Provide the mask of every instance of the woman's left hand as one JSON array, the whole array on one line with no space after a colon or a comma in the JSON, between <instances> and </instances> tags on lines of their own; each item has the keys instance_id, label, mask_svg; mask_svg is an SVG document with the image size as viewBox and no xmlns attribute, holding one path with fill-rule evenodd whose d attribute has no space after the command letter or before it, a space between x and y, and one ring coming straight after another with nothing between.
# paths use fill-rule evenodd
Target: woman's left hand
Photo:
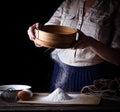
<instances>
[{"instance_id":1,"label":"woman's left hand","mask_svg":"<svg viewBox=\"0 0 120 112\"><path fill-rule=\"evenodd\" d=\"M104 44L101 42L91 37L87 36L83 33L81 31L77 31L79 32L79 37L77 41L73 44L73 48L71 49L77 49L81 48L81 49L85 48L89 48L95 53L102 59L116 65L120 66L120 49L114 48L111 47L105 44Z\"/></svg>"},{"instance_id":2,"label":"woman's left hand","mask_svg":"<svg viewBox=\"0 0 120 112\"><path fill-rule=\"evenodd\" d=\"M73 44L73 49L78 49L79 48L84 49L82 48L90 47L92 43L90 42L95 39L91 38L93 37L89 37L87 36L79 30L78 32L79 34L78 40Z\"/></svg>"}]
</instances>

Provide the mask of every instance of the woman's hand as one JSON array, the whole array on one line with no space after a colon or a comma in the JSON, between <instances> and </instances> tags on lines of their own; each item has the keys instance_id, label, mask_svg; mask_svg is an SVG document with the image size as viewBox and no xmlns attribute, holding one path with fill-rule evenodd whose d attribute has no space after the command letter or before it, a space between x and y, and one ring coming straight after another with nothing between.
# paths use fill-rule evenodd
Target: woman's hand
<instances>
[{"instance_id":1,"label":"woman's hand","mask_svg":"<svg viewBox=\"0 0 120 112\"><path fill-rule=\"evenodd\" d=\"M116 65L120 65L120 49L114 48L111 47L105 44L104 44L97 40L91 37L86 36L86 35L79 31L79 37L77 41L77 42L74 43L73 48L73 49L77 49L81 48L81 49L85 48L89 48L88 47L102 59Z\"/></svg>"},{"instance_id":2,"label":"woman's hand","mask_svg":"<svg viewBox=\"0 0 120 112\"><path fill-rule=\"evenodd\" d=\"M91 37L86 36L86 35L79 30L78 31L79 35L78 40L77 39L73 46L74 49L82 48L80 49L86 48L91 46L91 42L95 40Z\"/></svg>"},{"instance_id":3,"label":"woman's hand","mask_svg":"<svg viewBox=\"0 0 120 112\"><path fill-rule=\"evenodd\" d=\"M36 46L37 47L41 47L41 45L39 45L36 43L34 41L36 37L35 36L35 31L34 33L35 29L41 28L40 27L43 25L39 23L37 23L33 24L33 25L29 27L27 32L30 40L34 42Z\"/></svg>"}]
</instances>

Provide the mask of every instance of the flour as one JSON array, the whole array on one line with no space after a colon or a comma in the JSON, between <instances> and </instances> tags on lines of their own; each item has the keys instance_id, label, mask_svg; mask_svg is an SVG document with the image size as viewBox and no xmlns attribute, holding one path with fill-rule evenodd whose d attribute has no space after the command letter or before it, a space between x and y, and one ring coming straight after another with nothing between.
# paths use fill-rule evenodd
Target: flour
<instances>
[{"instance_id":1,"label":"flour","mask_svg":"<svg viewBox=\"0 0 120 112\"><path fill-rule=\"evenodd\" d=\"M55 102L60 102L72 99L72 97L71 97L65 92L60 88L57 88L57 89L52 92L52 93L45 97L41 99L42 101Z\"/></svg>"}]
</instances>

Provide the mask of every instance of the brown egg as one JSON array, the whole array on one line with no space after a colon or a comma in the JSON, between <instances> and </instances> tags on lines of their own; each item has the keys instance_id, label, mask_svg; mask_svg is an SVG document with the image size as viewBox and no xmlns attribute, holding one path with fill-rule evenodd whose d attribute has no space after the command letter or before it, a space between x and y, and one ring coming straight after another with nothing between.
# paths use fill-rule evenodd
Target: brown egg
<instances>
[{"instance_id":1,"label":"brown egg","mask_svg":"<svg viewBox=\"0 0 120 112\"><path fill-rule=\"evenodd\" d=\"M25 100L29 100L33 95L32 91L28 90L21 90L23 91L19 91L17 94L17 97L20 99Z\"/></svg>"}]
</instances>

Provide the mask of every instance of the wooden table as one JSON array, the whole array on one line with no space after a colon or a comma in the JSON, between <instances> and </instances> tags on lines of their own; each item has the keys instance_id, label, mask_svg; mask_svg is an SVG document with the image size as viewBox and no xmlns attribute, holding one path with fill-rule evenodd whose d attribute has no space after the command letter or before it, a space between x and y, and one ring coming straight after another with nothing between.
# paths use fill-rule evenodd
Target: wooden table
<instances>
[{"instance_id":1,"label":"wooden table","mask_svg":"<svg viewBox=\"0 0 120 112\"><path fill-rule=\"evenodd\" d=\"M67 111L71 112L75 111L73 112L78 111L83 111L81 112L88 111L86 112L90 111L94 112L98 111L96 112L101 111L99 112L103 111L107 112L108 110L108 112L113 111L115 112L118 111L116 112L120 111L120 101L114 101L103 99L102 99L99 105L79 105L81 104L73 105L58 105L52 104L54 105L42 104L20 104L16 102L8 102L1 100L0 101L0 111L25 111L23 112L28 111L36 111L34 112L39 111L55 111L53 112L58 111L56 112Z\"/></svg>"}]
</instances>

